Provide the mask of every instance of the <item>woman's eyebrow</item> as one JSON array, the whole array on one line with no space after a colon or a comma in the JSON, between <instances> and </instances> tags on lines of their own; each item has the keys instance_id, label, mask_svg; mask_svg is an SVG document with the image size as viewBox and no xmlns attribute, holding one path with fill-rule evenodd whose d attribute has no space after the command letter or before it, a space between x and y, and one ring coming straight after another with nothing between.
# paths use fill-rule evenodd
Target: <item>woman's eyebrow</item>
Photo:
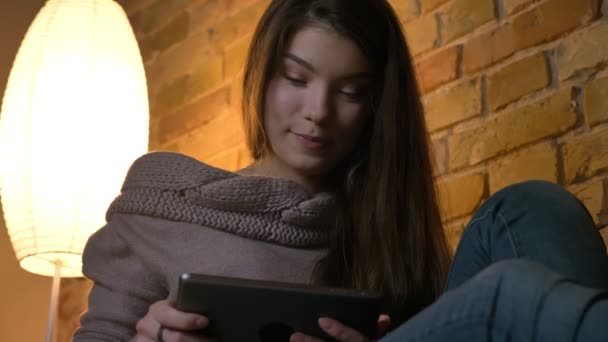
<instances>
[{"instance_id":1,"label":"woman's eyebrow","mask_svg":"<svg viewBox=\"0 0 608 342\"><path fill-rule=\"evenodd\" d=\"M291 53L285 53L285 57L292 60L293 61L306 68L313 72L315 72L315 68L310 63L295 55Z\"/></svg>"},{"instance_id":2,"label":"woman's eyebrow","mask_svg":"<svg viewBox=\"0 0 608 342\"><path fill-rule=\"evenodd\" d=\"M285 58L289 59L309 70L312 72L316 72L315 68L310 63L299 57L291 53L285 53ZM347 74L340 79L348 80L364 78L367 79L372 79L374 75L370 72L354 72L356 73Z\"/></svg>"}]
</instances>

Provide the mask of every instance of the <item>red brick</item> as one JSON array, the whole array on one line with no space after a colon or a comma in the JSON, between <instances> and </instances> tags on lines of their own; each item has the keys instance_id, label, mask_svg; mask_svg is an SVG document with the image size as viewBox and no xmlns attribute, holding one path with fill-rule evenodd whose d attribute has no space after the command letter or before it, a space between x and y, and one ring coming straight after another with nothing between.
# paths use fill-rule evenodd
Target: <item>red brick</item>
<instances>
[{"instance_id":1,"label":"red brick","mask_svg":"<svg viewBox=\"0 0 608 342\"><path fill-rule=\"evenodd\" d=\"M475 37L464 45L463 66L465 72L472 72L502 60L516 52L532 46L553 40L563 34L592 21L597 17L599 10L599 0L582 0L578 1L568 0L550 0L514 18L513 22L508 22L489 32Z\"/></svg>"},{"instance_id":2,"label":"red brick","mask_svg":"<svg viewBox=\"0 0 608 342\"><path fill-rule=\"evenodd\" d=\"M252 5L261 0L222 0L222 3L225 11L231 16L237 14L237 13L245 8L252 6ZM260 1L266 3L266 7L270 2L271 1L267 0Z\"/></svg>"},{"instance_id":3,"label":"red brick","mask_svg":"<svg viewBox=\"0 0 608 342\"><path fill-rule=\"evenodd\" d=\"M241 73L231 80L230 85L230 105L232 111L241 115L242 107L243 85L243 73Z\"/></svg>"},{"instance_id":4,"label":"red brick","mask_svg":"<svg viewBox=\"0 0 608 342\"><path fill-rule=\"evenodd\" d=\"M472 118L481 114L481 83L479 79L466 80L446 90L441 89L437 92L426 96L424 100L426 115L427 129L431 132L444 128L467 119Z\"/></svg>"},{"instance_id":5,"label":"red brick","mask_svg":"<svg viewBox=\"0 0 608 342\"><path fill-rule=\"evenodd\" d=\"M167 84L163 84L157 92L156 94L150 94L150 120L156 120L179 107L185 103L186 95L189 85L189 75L182 75L181 77Z\"/></svg>"},{"instance_id":6,"label":"red brick","mask_svg":"<svg viewBox=\"0 0 608 342\"><path fill-rule=\"evenodd\" d=\"M148 81L148 90L150 94L155 95L158 91L161 85L173 82L179 77L192 73L201 66L201 61L209 60L218 55L211 46L209 40L209 36L207 32L196 32L191 34L173 48L159 56L151 63L146 66L146 74Z\"/></svg>"},{"instance_id":7,"label":"red brick","mask_svg":"<svg viewBox=\"0 0 608 342\"><path fill-rule=\"evenodd\" d=\"M87 308L88 296L93 283L90 279L82 278L62 278L60 288L57 316L56 335L53 340L58 342L65 341L72 341L72 336L74 332L80 325L80 317Z\"/></svg>"},{"instance_id":8,"label":"red brick","mask_svg":"<svg viewBox=\"0 0 608 342\"><path fill-rule=\"evenodd\" d=\"M222 84L223 78L223 57L220 55L209 55L207 58L199 60L199 64L197 68L193 70L189 77L188 87L186 91L186 102L188 102L192 99L197 97L211 90L216 89Z\"/></svg>"},{"instance_id":9,"label":"red brick","mask_svg":"<svg viewBox=\"0 0 608 342\"><path fill-rule=\"evenodd\" d=\"M512 150L523 145L566 132L576 124L577 118L576 112L571 108L571 89L564 89L546 99L506 113L494 116L479 126L456 133L448 137L449 157L451 170L459 169L468 165L474 165L493 157Z\"/></svg>"},{"instance_id":10,"label":"red brick","mask_svg":"<svg viewBox=\"0 0 608 342\"><path fill-rule=\"evenodd\" d=\"M189 32L189 17L187 13L182 13L173 19L160 30L153 34L140 40L140 48L143 60L148 61L152 59L157 54L166 50L170 47L185 39Z\"/></svg>"},{"instance_id":11,"label":"red brick","mask_svg":"<svg viewBox=\"0 0 608 342\"><path fill-rule=\"evenodd\" d=\"M167 113L172 111L189 102L194 98L206 92L217 88L222 82L222 69L223 59L221 55L217 55L210 53L202 53L195 58L190 57L190 61L180 67L166 63L164 58L161 66L155 67L157 63L153 63L148 72L149 93L151 100L151 117L158 118ZM176 50L184 51L180 46ZM175 60L177 63L181 58ZM199 64L192 64L195 62Z\"/></svg>"},{"instance_id":12,"label":"red brick","mask_svg":"<svg viewBox=\"0 0 608 342\"><path fill-rule=\"evenodd\" d=\"M509 15L511 15L522 10L523 9L527 6L531 4L537 0L503 0L504 4L505 12Z\"/></svg>"},{"instance_id":13,"label":"red brick","mask_svg":"<svg viewBox=\"0 0 608 342\"><path fill-rule=\"evenodd\" d=\"M144 34L143 31L143 11L139 11L141 12L138 12L128 16L128 19L131 26L135 35L136 39L138 42L143 39Z\"/></svg>"},{"instance_id":14,"label":"red brick","mask_svg":"<svg viewBox=\"0 0 608 342\"><path fill-rule=\"evenodd\" d=\"M154 3L155 3L156 0L118 0L117 2L119 3L128 16L130 16L138 12L140 12Z\"/></svg>"},{"instance_id":15,"label":"red brick","mask_svg":"<svg viewBox=\"0 0 608 342\"><path fill-rule=\"evenodd\" d=\"M154 120L150 120L149 125L149 137L148 150L153 151L157 150L159 149L161 145L159 139L160 121L161 120L158 119Z\"/></svg>"},{"instance_id":16,"label":"red brick","mask_svg":"<svg viewBox=\"0 0 608 342\"><path fill-rule=\"evenodd\" d=\"M238 146L229 148L213 156L207 158L202 161L214 167L233 172L239 169L238 167L239 163L239 155Z\"/></svg>"},{"instance_id":17,"label":"red brick","mask_svg":"<svg viewBox=\"0 0 608 342\"><path fill-rule=\"evenodd\" d=\"M249 165L253 162L253 158L252 158L248 148L247 147L245 143L243 143L239 145L238 150L238 154L239 158L238 163L238 169L241 169Z\"/></svg>"},{"instance_id":18,"label":"red brick","mask_svg":"<svg viewBox=\"0 0 608 342\"><path fill-rule=\"evenodd\" d=\"M447 145L445 139L440 139L432 141L432 151L434 158L434 170L436 175L444 174L447 170Z\"/></svg>"},{"instance_id":19,"label":"red brick","mask_svg":"<svg viewBox=\"0 0 608 342\"><path fill-rule=\"evenodd\" d=\"M583 134L565 142L563 151L564 161L564 169L566 180L568 183L589 178L603 171L608 170L608 127L598 128L589 133Z\"/></svg>"},{"instance_id":20,"label":"red brick","mask_svg":"<svg viewBox=\"0 0 608 342\"><path fill-rule=\"evenodd\" d=\"M528 57L511 64L488 76L488 96L491 109L495 110L504 106L524 96L544 88L550 84L550 79L545 57L543 53Z\"/></svg>"},{"instance_id":21,"label":"red brick","mask_svg":"<svg viewBox=\"0 0 608 342\"><path fill-rule=\"evenodd\" d=\"M248 35L240 39L234 43L227 47L224 53L224 66L223 79L231 79L236 75L243 70L246 60L247 55L251 41L252 35Z\"/></svg>"},{"instance_id":22,"label":"red brick","mask_svg":"<svg viewBox=\"0 0 608 342\"><path fill-rule=\"evenodd\" d=\"M144 34L148 34L162 27L170 22L170 20L179 14L183 13L188 7L201 1L199 0L195 1L189 0L174 0L168 1L157 1L143 11L142 30Z\"/></svg>"},{"instance_id":23,"label":"red brick","mask_svg":"<svg viewBox=\"0 0 608 342\"><path fill-rule=\"evenodd\" d=\"M593 218L595 223L599 225L600 221L599 216L603 208L604 196L608 194L604 192L605 188L603 180L594 180L594 181L577 184L568 187L568 190L581 200Z\"/></svg>"},{"instance_id":24,"label":"red brick","mask_svg":"<svg viewBox=\"0 0 608 342\"><path fill-rule=\"evenodd\" d=\"M229 111L228 105L229 95L229 88L225 87L207 96L202 97L196 101L187 105L173 113L162 116L160 120L160 125L159 140L160 144L165 144L181 137L197 128L201 127L217 117Z\"/></svg>"},{"instance_id":25,"label":"red brick","mask_svg":"<svg viewBox=\"0 0 608 342\"><path fill-rule=\"evenodd\" d=\"M605 246L607 246L607 253L608 251L608 226L607 226L600 230L600 232L602 237L604 241Z\"/></svg>"},{"instance_id":26,"label":"red brick","mask_svg":"<svg viewBox=\"0 0 608 342\"><path fill-rule=\"evenodd\" d=\"M219 23L229 16L228 12L226 10L225 0L208 0L190 8L191 22L191 32L203 32L206 34Z\"/></svg>"},{"instance_id":27,"label":"red brick","mask_svg":"<svg viewBox=\"0 0 608 342\"><path fill-rule=\"evenodd\" d=\"M442 211L442 216L443 220L449 220L467 215L473 212L481 202L485 191L485 174L482 172L476 172L455 176L440 180L437 184L439 192L439 200Z\"/></svg>"},{"instance_id":28,"label":"red brick","mask_svg":"<svg viewBox=\"0 0 608 342\"><path fill-rule=\"evenodd\" d=\"M404 25L404 29L407 41L412 54L417 55L438 46L439 42L438 39L437 18L432 14L422 16L410 21Z\"/></svg>"},{"instance_id":29,"label":"red brick","mask_svg":"<svg viewBox=\"0 0 608 342\"><path fill-rule=\"evenodd\" d=\"M556 63L559 73L560 80L563 80L578 76L579 73L591 73L608 62L608 44L605 43L608 36L608 21L602 19L594 25L582 30L575 32L562 41L556 50Z\"/></svg>"},{"instance_id":30,"label":"red brick","mask_svg":"<svg viewBox=\"0 0 608 342\"><path fill-rule=\"evenodd\" d=\"M184 153L184 152L180 150L179 144L177 141L174 141L161 147L160 151L167 151L171 152Z\"/></svg>"},{"instance_id":31,"label":"red brick","mask_svg":"<svg viewBox=\"0 0 608 342\"><path fill-rule=\"evenodd\" d=\"M557 149L549 142L542 143L515 153L506 156L494 162L490 163L489 170L489 177L490 193L494 193L506 186L527 180L537 179L550 181L556 183L558 182L558 172Z\"/></svg>"},{"instance_id":32,"label":"red brick","mask_svg":"<svg viewBox=\"0 0 608 342\"><path fill-rule=\"evenodd\" d=\"M433 10L449 0L420 0L421 7L421 11L423 14Z\"/></svg>"},{"instance_id":33,"label":"red brick","mask_svg":"<svg viewBox=\"0 0 608 342\"><path fill-rule=\"evenodd\" d=\"M419 61L416 65L417 74L420 88L422 93L427 93L448 82L455 80L457 77L458 47L447 48Z\"/></svg>"},{"instance_id":34,"label":"red brick","mask_svg":"<svg viewBox=\"0 0 608 342\"><path fill-rule=\"evenodd\" d=\"M419 15L419 11L418 6L415 0L388 0L402 22L407 22L411 20Z\"/></svg>"},{"instance_id":35,"label":"red brick","mask_svg":"<svg viewBox=\"0 0 608 342\"><path fill-rule=\"evenodd\" d=\"M459 219L445 223L444 224L444 228L445 234L447 238L448 245L453 256L454 255L458 245L467 226L469 221L470 221L470 217L466 217L463 219Z\"/></svg>"},{"instance_id":36,"label":"red brick","mask_svg":"<svg viewBox=\"0 0 608 342\"><path fill-rule=\"evenodd\" d=\"M484 24L495 19L495 15L494 0L452 0L440 10L440 19L442 23L443 30L442 31L443 43L447 43L472 31Z\"/></svg>"},{"instance_id":37,"label":"red brick","mask_svg":"<svg viewBox=\"0 0 608 342\"><path fill-rule=\"evenodd\" d=\"M252 33L253 32L258 21L267 6L267 1L258 1L251 6L243 9L233 16L226 18L210 30L210 40L212 44L217 52L222 52L224 48L238 39Z\"/></svg>"},{"instance_id":38,"label":"red brick","mask_svg":"<svg viewBox=\"0 0 608 342\"><path fill-rule=\"evenodd\" d=\"M195 130L188 133L180 138L177 142L179 151L202 161L206 160L220 153L243 143L244 138L240 116L228 111L223 111L223 113Z\"/></svg>"},{"instance_id":39,"label":"red brick","mask_svg":"<svg viewBox=\"0 0 608 342\"><path fill-rule=\"evenodd\" d=\"M587 120L592 127L608 120L608 76L603 78L594 80L585 88L584 106L584 110Z\"/></svg>"}]
</instances>

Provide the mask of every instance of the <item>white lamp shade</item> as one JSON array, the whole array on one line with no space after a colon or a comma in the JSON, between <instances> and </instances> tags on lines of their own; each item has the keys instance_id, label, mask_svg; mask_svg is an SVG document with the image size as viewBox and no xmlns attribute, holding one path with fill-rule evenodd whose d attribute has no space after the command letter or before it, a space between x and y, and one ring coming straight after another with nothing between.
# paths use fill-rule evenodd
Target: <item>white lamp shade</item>
<instances>
[{"instance_id":1,"label":"white lamp shade","mask_svg":"<svg viewBox=\"0 0 608 342\"><path fill-rule=\"evenodd\" d=\"M0 116L0 192L6 225L20 266L26 270L37 274L53 276L56 263L61 263L63 277L81 276L81 254L88 237L105 223L105 211L118 193L129 166L136 158L147 151L149 119L145 73L137 42L127 17L121 7L112 0L49 0L33 21L19 49L8 80Z\"/></svg>"}]
</instances>

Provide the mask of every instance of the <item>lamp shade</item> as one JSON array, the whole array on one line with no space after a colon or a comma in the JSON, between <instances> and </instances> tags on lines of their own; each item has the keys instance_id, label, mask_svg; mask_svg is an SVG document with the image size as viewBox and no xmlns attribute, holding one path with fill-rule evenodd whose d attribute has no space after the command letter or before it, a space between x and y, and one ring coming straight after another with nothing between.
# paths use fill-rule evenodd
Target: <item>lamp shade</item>
<instances>
[{"instance_id":1,"label":"lamp shade","mask_svg":"<svg viewBox=\"0 0 608 342\"><path fill-rule=\"evenodd\" d=\"M57 264L61 264L62 276L81 276L81 254L88 237L105 223L105 211L118 193L129 166L136 158L147 151L149 116L145 72L135 36L123 9L113 0L49 0L36 16L21 44L9 76L0 114L0 192L7 229L20 266L26 270L41 275L53 276Z\"/></svg>"}]
</instances>

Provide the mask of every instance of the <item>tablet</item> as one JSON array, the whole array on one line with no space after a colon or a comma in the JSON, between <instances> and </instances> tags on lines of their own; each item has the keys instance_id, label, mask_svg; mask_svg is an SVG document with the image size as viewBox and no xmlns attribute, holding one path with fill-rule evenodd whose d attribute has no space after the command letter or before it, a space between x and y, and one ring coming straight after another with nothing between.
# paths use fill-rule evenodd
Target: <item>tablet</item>
<instances>
[{"instance_id":1,"label":"tablet","mask_svg":"<svg viewBox=\"0 0 608 342\"><path fill-rule=\"evenodd\" d=\"M306 285L214 276L200 274L186 273L180 277L176 308L183 311L200 313L208 317L211 324L200 333L217 336L224 342L244 341L275 342L288 341L291 334L297 331L329 341L334 340L322 331L318 325L318 317L331 317L361 332L371 339L376 334L377 322L382 306L382 296L368 292Z\"/></svg>"}]
</instances>

